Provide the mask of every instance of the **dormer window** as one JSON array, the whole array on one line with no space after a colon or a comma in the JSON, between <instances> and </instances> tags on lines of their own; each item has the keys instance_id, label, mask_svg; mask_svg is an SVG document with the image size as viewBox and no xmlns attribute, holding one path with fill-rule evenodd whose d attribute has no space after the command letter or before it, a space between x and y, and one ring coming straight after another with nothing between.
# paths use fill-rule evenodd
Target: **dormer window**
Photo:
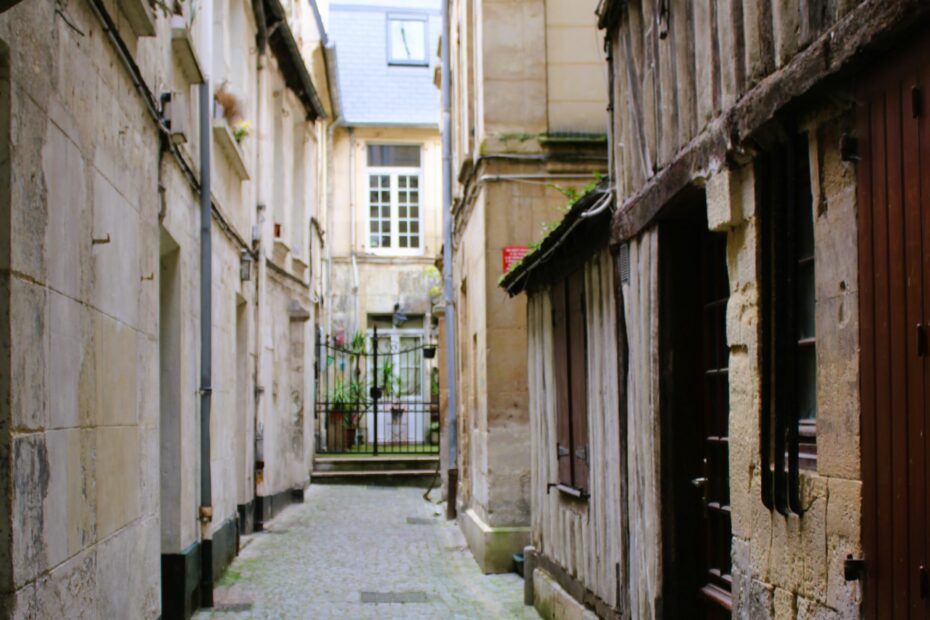
<instances>
[{"instance_id":1,"label":"dormer window","mask_svg":"<svg viewBox=\"0 0 930 620\"><path fill-rule=\"evenodd\" d=\"M425 17L404 15L406 16L388 16L388 42L389 64L394 65L405 65L428 66L427 47L427 21Z\"/></svg>"}]
</instances>

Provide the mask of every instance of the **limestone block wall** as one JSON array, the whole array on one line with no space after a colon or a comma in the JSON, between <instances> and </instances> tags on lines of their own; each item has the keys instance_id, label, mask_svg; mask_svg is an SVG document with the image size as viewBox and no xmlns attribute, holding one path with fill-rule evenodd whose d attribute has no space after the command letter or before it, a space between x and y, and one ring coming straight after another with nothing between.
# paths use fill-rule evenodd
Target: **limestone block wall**
<instances>
[{"instance_id":1,"label":"limestone block wall","mask_svg":"<svg viewBox=\"0 0 930 620\"><path fill-rule=\"evenodd\" d=\"M23 2L0 17L0 140L2 176L0 206L0 339L2 343L0 431L0 482L5 490L0 496L0 607L13 617L44 617L80 615L154 617L159 613L158 401L157 397L158 281L145 277L158 270L158 138L139 98L126 96L128 82L109 66L118 64L87 4L68 6L68 16L85 35L81 36L56 15L55 2ZM152 60L143 63L152 72Z\"/></svg>"},{"instance_id":2,"label":"limestone block wall","mask_svg":"<svg viewBox=\"0 0 930 620\"><path fill-rule=\"evenodd\" d=\"M366 329L368 314L391 314L397 302L407 314L429 314L430 306L425 270L434 264L440 253L442 242L441 147L438 129L411 127L357 127L350 130L339 129L335 132L333 156L333 203L327 213L327 243L331 244L332 262L332 280L329 285L332 308L326 332L333 335L344 334L349 339L354 331ZM413 255L392 255L388 252L373 251L369 242L369 180L367 170L367 148L369 144L405 144L421 146L420 187L420 212L421 252Z\"/></svg>"},{"instance_id":3,"label":"limestone block wall","mask_svg":"<svg viewBox=\"0 0 930 620\"><path fill-rule=\"evenodd\" d=\"M728 231L728 264L731 292L727 315L727 336L730 349L730 476L733 534L734 609L736 617L857 617L861 596L860 583L843 580L843 562L848 554L861 558L861 482L859 467L858 310L857 242L854 164L841 161L838 147L841 135L854 125L848 113L825 110L812 114L806 126L810 142L811 182L814 197L815 237L817 365L817 462L815 470L802 470L802 500L807 512L786 517L770 511L762 504L759 452L759 353L758 222L752 166L720 173L707 184L708 216L711 228Z\"/></svg>"},{"instance_id":4,"label":"limestone block wall","mask_svg":"<svg viewBox=\"0 0 930 620\"><path fill-rule=\"evenodd\" d=\"M157 125L88 2L63 7L49 0L30 0L0 15L0 349L0 485L9 491L0 494L0 615L15 617L159 617L162 612L161 560L194 552L204 535L214 535L214 567L221 571L233 550L237 508L255 498L256 376L267 386L279 380L288 392L295 385L312 402L312 307L308 288L295 283L309 277L299 258L287 257L286 299L256 292L261 270L254 267L249 281L240 280L241 251L252 246L252 224L262 223L270 240L270 221L260 221L258 184L237 173L213 136L213 406L211 416L212 525L203 533L197 518L200 502L200 202L189 177L199 175L196 114L189 113L186 143L179 146L179 157L161 156ZM172 50L169 20L153 16L154 36L138 37L116 2L106 9L153 98L164 88L196 95ZM275 484L289 488L306 482L311 446L306 416L296 424L288 407L266 412L300 436L299 450L282 454ZM262 366L264 324L291 325L294 298L307 310L298 331L291 330L284 367ZM307 156L304 169L289 170L287 182L309 196L296 217L308 234L315 198L316 160ZM252 52L238 81L247 114L257 113L260 85ZM271 167L255 133L239 146L249 175ZM248 3L233 1L230 10L242 11L239 35L251 42L255 29ZM196 20L191 32L199 53L205 26ZM306 119L306 109L295 104L290 117ZM314 124L306 120L301 135L313 135ZM317 145L308 138L304 148L312 155Z\"/></svg>"}]
</instances>

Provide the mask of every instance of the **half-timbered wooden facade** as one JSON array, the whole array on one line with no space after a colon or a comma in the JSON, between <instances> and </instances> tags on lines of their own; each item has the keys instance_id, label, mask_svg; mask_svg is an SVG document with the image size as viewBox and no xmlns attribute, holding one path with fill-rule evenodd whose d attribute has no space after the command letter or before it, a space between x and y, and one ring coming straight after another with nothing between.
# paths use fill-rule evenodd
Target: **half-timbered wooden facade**
<instances>
[{"instance_id":1,"label":"half-timbered wooden facade","mask_svg":"<svg viewBox=\"0 0 930 620\"><path fill-rule=\"evenodd\" d=\"M527 291L533 444L533 527L537 608L550 618L572 601L602 616L641 618L924 618L930 616L930 454L927 392L930 177L930 4L916 0L602 0L598 10L611 74L613 211L603 232L574 210L538 250L502 283L512 294ZM588 487L566 486L562 460L578 461L581 446ZM573 321L585 326L584 376L574 377ZM586 436L579 440L573 398L577 381L586 395ZM560 343L560 286L569 287L564 310L569 343ZM568 405L559 378L568 364ZM569 424L559 427L561 409L570 411Z\"/></svg>"}]
</instances>

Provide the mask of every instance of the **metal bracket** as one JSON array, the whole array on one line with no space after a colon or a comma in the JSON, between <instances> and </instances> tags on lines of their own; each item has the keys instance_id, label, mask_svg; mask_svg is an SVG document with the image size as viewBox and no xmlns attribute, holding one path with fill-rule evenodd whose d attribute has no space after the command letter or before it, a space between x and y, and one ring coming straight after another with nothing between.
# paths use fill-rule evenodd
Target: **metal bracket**
<instances>
[{"instance_id":1,"label":"metal bracket","mask_svg":"<svg viewBox=\"0 0 930 620\"><path fill-rule=\"evenodd\" d=\"M861 559L854 559L850 553L844 563L844 577L846 581L857 581L863 579L865 572L865 560Z\"/></svg>"},{"instance_id":2,"label":"metal bracket","mask_svg":"<svg viewBox=\"0 0 930 620\"><path fill-rule=\"evenodd\" d=\"M845 162L855 162L860 160L858 141L856 137L849 133L845 133L841 136L840 143L840 150L841 160Z\"/></svg>"},{"instance_id":3,"label":"metal bracket","mask_svg":"<svg viewBox=\"0 0 930 620\"><path fill-rule=\"evenodd\" d=\"M588 464L588 454L587 447L582 448L575 450L575 458L587 464Z\"/></svg>"},{"instance_id":4,"label":"metal bracket","mask_svg":"<svg viewBox=\"0 0 930 620\"><path fill-rule=\"evenodd\" d=\"M557 444L557 458L570 457L572 452L566 447Z\"/></svg>"},{"instance_id":5,"label":"metal bracket","mask_svg":"<svg viewBox=\"0 0 930 620\"><path fill-rule=\"evenodd\" d=\"M580 500L586 500L591 496L588 492L582 489L578 489L561 483L547 483L547 496L552 488L556 488L561 493Z\"/></svg>"}]
</instances>

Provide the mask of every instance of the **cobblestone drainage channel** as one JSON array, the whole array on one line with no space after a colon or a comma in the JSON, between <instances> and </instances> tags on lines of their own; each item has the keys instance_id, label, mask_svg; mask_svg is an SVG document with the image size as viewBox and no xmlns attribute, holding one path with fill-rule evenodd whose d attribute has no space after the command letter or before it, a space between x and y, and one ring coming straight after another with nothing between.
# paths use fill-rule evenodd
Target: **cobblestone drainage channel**
<instances>
[{"instance_id":1,"label":"cobblestone drainage channel","mask_svg":"<svg viewBox=\"0 0 930 620\"><path fill-rule=\"evenodd\" d=\"M368 592L362 591L360 594L361 603L370 604L400 604L423 603L428 602L428 598L425 592L416 591L400 592L388 592L384 593L378 592Z\"/></svg>"},{"instance_id":2,"label":"cobblestone drainage channel","mask_svg":"<svg viewBox=\"0 0 930 620\"><path fill-rule=\"evenodd\" d=\"M439 520L435 518L431 519L430 518L416 517L407 517L406 520L407 524L414 525L435 525L439 524Z\"/></svg>"}]
</instances>

